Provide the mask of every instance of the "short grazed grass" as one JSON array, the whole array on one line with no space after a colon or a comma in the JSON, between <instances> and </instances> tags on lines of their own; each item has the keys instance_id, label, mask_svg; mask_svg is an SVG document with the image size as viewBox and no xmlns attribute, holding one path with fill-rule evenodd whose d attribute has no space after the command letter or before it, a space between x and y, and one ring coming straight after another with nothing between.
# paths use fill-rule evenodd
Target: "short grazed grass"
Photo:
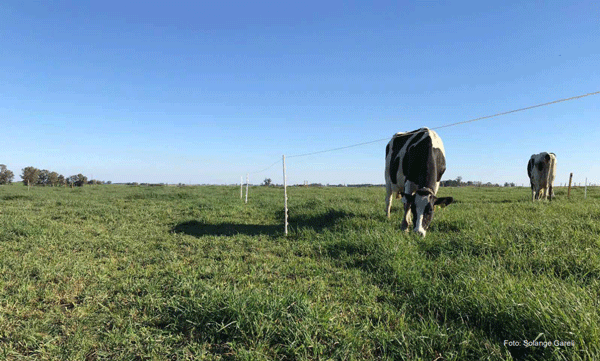
<instances>
[{"instance_id":1,"label":"short grazed grass","mask_svg":"<svg viewBox=\"0 0 600 361\"><path fill-rule=\"evenodd\" d=\"M163 187L90 186L78 189L25 187L16 185L0 187L0 359L19 360L181 360L204 359L243 360L377 359L396 360L599 360L600 356L600 189L590 188L584 202L582 188L575 188L567 200L565 188L556 189L557 201L530 202L529 188L440 188L439 196L452 195L458 202L437 211L426 239L400 232L400 201L395 201L391 221L384 216L384 188L289 188L290 235L283 236L282 188L251 187L248 205L240 200L237 186ZM523 346L524 340L552 343L546 346ZM517 341L521 346L506 346L505 341ZM573 346L553 345L573 340Z\"/></svg>"}]
</instances>

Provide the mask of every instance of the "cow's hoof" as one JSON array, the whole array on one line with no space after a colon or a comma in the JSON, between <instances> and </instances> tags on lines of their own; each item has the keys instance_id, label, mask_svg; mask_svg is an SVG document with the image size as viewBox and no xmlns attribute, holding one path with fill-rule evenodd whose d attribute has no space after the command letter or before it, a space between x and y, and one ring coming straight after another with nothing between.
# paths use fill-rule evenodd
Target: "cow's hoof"
<instances>
[{"instance_id":1,"label":"cow's hoof","mask_svg":"<svg viewBox=\"0 0 600 361\"><path fill-rule=\"evenodd\" d=\"M405 232L408 233L409 231L409 225L404 223L405 222L403 222L400 229Z\"/></svg>"}]
</instances>

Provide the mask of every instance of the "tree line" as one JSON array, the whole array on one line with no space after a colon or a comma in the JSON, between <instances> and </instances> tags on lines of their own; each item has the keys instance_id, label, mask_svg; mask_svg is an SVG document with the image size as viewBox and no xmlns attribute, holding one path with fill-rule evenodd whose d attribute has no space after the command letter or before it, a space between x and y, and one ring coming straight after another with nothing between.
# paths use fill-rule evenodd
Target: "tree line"
<instances>
[{"instance_id":1,"label":"tree line","mask_svg":"<svg viewBox=\"0 0 600 361\"><path fill-rule=\"evenodd\" d=\"M440 181L440 186L445 187L458 187L465 186L488 187L501 187L501 185L497 183L492 183L490 182L484 183L480 181L471 181L463 182L461 176L459 176L454 180L444 180ZM506 187L514 187L517 185L513 182L509 183L510 182L505 182L503 186Z\"/></svg>"},{"instance_id":2,"label":"tree line","mask_svg":"<svg viewBox=\"0 0 600 361\"><path fill-rule=\"evenodd\" d=\"M466 181L465 183L459 175L456 179L452 180L444 180L440 181L440 187L460 187L464 186L487 187L502 187L501 184L488 182L484 183L480 181ZM386 184L372 184L368 183L362 184L342 184L334 185L328 184L324 185L320 183L310 183L306 182L302 185L298 184L292 186L317 187L365 187L378 186L382 187ZM271 178L265 178L261 186L269 186L273 185ZM503 187L516 187L516 184L513 182L505 182Z\"/></svg>"},{"instance_id":3,"label":"tree line","mask_svg":"<svg viewBox=\"0 0 600 361\"><path fill-rule=\"evenodd\" d=\"M86 184L110 184L110 181L104 182L97 180L88 180L88 178L82 174L73 175L66 177L63 175L56 172L44 169L41 170L35 167L30 166L22 169L22 173L20 176L24 185L28 186L28 190L30 186L61 186L80 187ZM14 173L10 170L7 169L6 165L0 163L0 184L3 185L12 183L14 179Z\"/></svg>"}]
</instances>

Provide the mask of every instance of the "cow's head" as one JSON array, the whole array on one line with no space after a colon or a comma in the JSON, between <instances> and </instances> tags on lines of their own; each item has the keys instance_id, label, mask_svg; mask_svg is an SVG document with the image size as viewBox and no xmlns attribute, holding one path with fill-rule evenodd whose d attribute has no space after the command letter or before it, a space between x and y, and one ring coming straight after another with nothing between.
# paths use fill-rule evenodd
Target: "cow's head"
<instances>
[{"instance_id":1,"label":"cow's head","mask_svg":"<svg viewBox=\"0 0 600 361\"><path fill-rule=\"evenodd\" d=\"M434 215L434 206L439 205L446 206L453 202L453 197L444 197L440 198L436 197L432 189L425 187L419 189L416 193L410 194L402 193L405 203L410 206L413 219L414 232L415 231L424 237Z\"/></svg>"}]
</instances>

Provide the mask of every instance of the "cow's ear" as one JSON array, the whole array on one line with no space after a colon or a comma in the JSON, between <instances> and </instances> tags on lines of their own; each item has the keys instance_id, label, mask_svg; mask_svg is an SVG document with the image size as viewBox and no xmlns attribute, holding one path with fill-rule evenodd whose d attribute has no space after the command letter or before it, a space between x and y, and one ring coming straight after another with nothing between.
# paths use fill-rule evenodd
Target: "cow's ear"
<instances>
[{"instance_id":1,"label":"cow's ear","mask_svg":"<svg viewBox=\"0 0 600 361\"><path fill-rule=\"evenodd\" d=\"M440 205L444 207L450 204L454 201L453 197L443 197L441 198L436 198L434 204L435 205Z\"/></svg>"}]
</instances>

